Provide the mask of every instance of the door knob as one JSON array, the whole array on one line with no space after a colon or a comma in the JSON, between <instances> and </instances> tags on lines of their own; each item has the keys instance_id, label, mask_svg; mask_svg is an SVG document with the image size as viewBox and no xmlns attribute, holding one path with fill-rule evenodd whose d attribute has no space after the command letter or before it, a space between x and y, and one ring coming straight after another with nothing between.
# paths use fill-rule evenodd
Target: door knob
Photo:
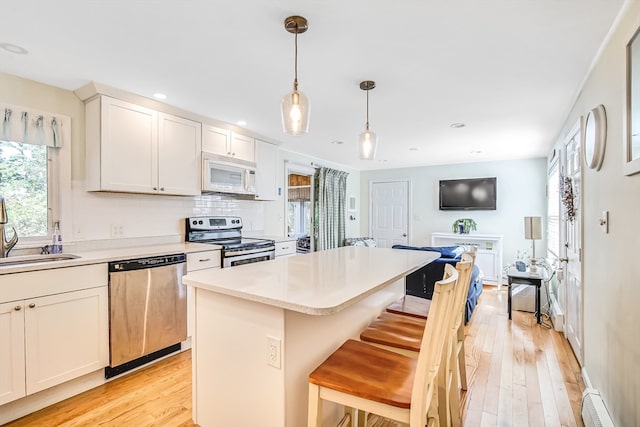
<instances>
[{"instance_id":1,"label":"door knob","mask_svg":"<svg viewBox=\"0 0 640 427\"><path fill-rule=\"evenodd\" d=\"M559 258L559 261L562 262L567 262L570 260L567 258Z\"/></svg>"}]
</instances>

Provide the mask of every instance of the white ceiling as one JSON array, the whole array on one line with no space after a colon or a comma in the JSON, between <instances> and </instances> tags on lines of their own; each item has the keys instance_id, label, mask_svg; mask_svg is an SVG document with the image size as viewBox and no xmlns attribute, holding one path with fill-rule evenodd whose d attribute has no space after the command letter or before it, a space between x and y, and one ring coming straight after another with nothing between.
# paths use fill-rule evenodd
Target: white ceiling
<instances>
[{"instance_id":1,"label":"white ceiling","mask_svg":"<svg viewBox=\"0 0 640 427\"><path fill-rule=\"evenodd\" d=\"M246 120L245 128L281 143L284 148L360 169L373 169L546 156L603 41L625 0L159 0L3 0L0 28L0 42L20 46L29 52L21 55L0 48L0 71L75 91L90 80L149 97L156 92L166 93L169 104L229 123ZM311 101L310 134L292 138L282 133L279 108L281 97L292 89L294 36L282 27L285 17L297 14L308 18L310 30L299 36L299 86ZM374 80L378 86L370 94L370 126L379 136L378 156L375 161L359 161L356 141L365 124L365 93L358 88L361 80ZM466 123L463 129L450 128L456 122Z\"/></svg>"}]
</instances>

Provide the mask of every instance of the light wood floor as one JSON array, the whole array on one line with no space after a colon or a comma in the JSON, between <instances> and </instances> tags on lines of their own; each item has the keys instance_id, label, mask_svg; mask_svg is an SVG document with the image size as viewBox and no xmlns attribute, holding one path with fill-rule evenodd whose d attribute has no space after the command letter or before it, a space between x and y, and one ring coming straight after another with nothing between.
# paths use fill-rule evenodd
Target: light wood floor
<instances>
[{"instance_id":1,"label":"light wood floor","mask_svg":"<svg viewBox=\"0 0 640 427\"><path fill-rule=\"evenodd\" d=\"M577 362L567 342L560 334L537 325L532 313L514 312L512 321L508 320L506 313L506 286L500 292L491 287L485 287L479 305L466 329L467 371L470 387L463 397L464 425L468 427L483 426L551 427L564 426L583 426L580 416L581 391L584 387ZM110 427L133 426L137 427L156 426L193 426L191 419L191 355L188 351L164 360L152 366L121 378L20 419L5 426L101 426Z\"/></svg>"}]
</instances>

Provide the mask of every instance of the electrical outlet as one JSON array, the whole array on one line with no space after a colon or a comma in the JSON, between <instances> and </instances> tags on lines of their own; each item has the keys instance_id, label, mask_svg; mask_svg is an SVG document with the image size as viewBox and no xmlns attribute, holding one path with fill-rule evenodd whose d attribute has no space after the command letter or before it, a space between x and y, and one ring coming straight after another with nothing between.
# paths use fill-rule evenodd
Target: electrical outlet
<instances>
[{"instance_id":1,"label":"electrical outlet","mask_svg":"<svg viewBox=\"0 0 640 427\"><path fill-rule=\"evenodd\" d=\"M281 367L281 340L278 338L270 336L267 336L267 343L266 350L267 364L275 368L280 369Z\"/></svg>"},{"instance_id":2,"label":"electrical outlet","mask_svg":"<svg viewBox=\"0 0 640 427\"><path fill-rule=\"evenodd\" d=\"M122 224L111 224L111 238L120 238L124 237L124 228Z\"/></svg>"}]
</instances>

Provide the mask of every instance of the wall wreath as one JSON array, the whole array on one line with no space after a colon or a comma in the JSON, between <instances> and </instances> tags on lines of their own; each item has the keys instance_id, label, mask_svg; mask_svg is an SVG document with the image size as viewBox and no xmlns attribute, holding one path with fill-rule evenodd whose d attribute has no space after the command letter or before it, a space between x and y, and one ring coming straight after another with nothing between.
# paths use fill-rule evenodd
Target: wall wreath
<instances>
[{"instance_id":1,"label":"wall wreath","mask_svg":"<svg viewBox=\"0 0 640 427\"><path fill-rule=\"evenodd\" d=\"M573 223L575 219L575 215L574 200L575 198L573 190L572 181L571 177L562 176L560 182L560 191L562 199L561 199L564 206L565 210L566 217L568 221Z\"/></svg>"}]
</instances>

